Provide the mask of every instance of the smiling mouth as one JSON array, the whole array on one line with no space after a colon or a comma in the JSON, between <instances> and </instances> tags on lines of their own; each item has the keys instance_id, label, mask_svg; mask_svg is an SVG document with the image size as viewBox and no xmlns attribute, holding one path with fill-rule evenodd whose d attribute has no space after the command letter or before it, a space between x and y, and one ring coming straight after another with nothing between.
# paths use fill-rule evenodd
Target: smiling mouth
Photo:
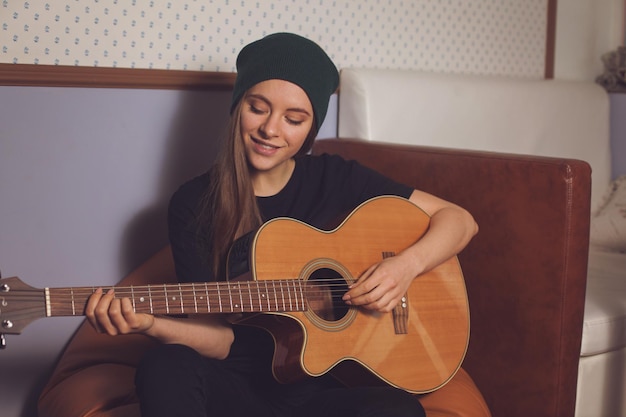
<instances>
[{"instance_id":1,"label":"smiling mouth","mask_svg":"<svg viewBox=\"0 0 626 417\"><path fill-rule=\"evenodd\" d=\"M280 148L279 146L276 146L254 137L251 137L252 141L258 146L263 149L268 150L276 150Z\"/></svg>"}]
</instances>

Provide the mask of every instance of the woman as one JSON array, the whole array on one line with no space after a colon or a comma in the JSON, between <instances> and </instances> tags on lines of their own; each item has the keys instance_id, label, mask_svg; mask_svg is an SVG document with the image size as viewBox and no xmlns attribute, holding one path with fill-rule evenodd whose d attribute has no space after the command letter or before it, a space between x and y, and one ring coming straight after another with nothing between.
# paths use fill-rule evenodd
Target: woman
<instances>
[{"instance_id":1,"label":"woman","mask_svg":"<svg viewBox=\"0 0 626 417\"><path fill-rule=\"evenodd\" d=\"M477 226L469 213L460 207L431 195L394 182L353 162L348 162L336 156L311 156L307 154L326 114L329 98L338 86L338 73L333 63L323 50L312 41L293 34L279 32L247 45L237 58L238 74L234 89L228 133L217 162L207 173L184 184L172 197L169 216L170 238L179 281L200 282L224 279L226 256L234 240L276 216L296 218L318 228L324 228L368 199L380 195L397 195L408 199L431 215L430 229L417 243L398 254L371 266L342 296L347 304L374 311L390 312L398 303L415 277L430 270L461 251L477 231ZM105 294L99 289L90 299L85 313L96 330L113 335L140 332L158 339L162 344L144 358L137 373L136 383L143 416L296 416L419 416L425 413L417 397L391 387L365 388L345 388L328 375L284 385L275 382L271 372L272 338L264 330L243 326L233 326L220 316L177 318L135 314L129 300L116 298L113 290Z\"/></svg>"}]
</instances>

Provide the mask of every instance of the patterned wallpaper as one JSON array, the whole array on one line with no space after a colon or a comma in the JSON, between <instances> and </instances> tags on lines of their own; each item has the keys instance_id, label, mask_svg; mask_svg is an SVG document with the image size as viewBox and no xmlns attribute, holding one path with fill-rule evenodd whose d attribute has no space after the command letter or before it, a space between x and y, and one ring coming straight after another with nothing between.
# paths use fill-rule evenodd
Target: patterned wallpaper
<instances>
[{"instance_id":1,"label":"patterned wallpaper","mask_svg":"<svg viewBox=\"0 0 626 417\"><path fill-rule=\"evenodd\" d=\"M325 48L339 67L366 67L412 69L445 72L544 77L547 9L545 0L259 0L0 0L0 63L11 63L202 70L233 72L237 52L247 43L272 32L289 31L308 36Z\"/></svg>"}]
</instances>

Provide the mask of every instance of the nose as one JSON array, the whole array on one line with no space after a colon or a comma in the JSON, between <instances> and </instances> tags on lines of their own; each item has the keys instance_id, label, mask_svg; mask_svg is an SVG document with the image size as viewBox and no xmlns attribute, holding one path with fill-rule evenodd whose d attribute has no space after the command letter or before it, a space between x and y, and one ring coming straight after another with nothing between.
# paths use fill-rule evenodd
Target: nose
<instances>
[{"instance_id":1,"label":"nose","mask_svg":"<svg viewBox=\"0 0 626 417\"><path fill-rule=\"evenodd\" d=\"M265 138L269 138L276 137L279 133L280 127L279 129L279 124L280 120L279 116L272 113L269 113L267 117L261 125L260 124L259 130Z\"/></svg>"}]
</instances>

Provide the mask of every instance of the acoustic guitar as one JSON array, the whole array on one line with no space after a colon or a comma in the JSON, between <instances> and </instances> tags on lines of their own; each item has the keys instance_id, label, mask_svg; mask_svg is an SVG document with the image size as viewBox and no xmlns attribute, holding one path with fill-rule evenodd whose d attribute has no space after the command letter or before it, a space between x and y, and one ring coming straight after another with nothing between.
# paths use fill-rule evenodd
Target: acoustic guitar
<instances>
[{"instance_id":1,"label":"acoustic guitar","mask_svg":"<svg viewBox=\"0 0 626 417\"><path fill-rule=\"evenodd\" d=\"M464 359L469 339L469 311L464 280L457 258L453 257L429 272L415 278L402 302L390 313L372 312L345 304L341 299L350 284L372 265L403 250L421 238L429 226L429 216L406 199L385 196L368 200L357 208L335 229L328 231L319 230L295 219L279 218L265 223L256 231L236 241L229 253L228 265L230 280L221 282L162 284L122 287L115 287L116 297L129 297L136 312L156 314L235 314L237 324L262 327L271 333L275 341L273 372L278 381L287 383L308 376L319 376L329 372L347 382L388 384L413 393L426 393L441 387L454 376ZM97 287L35 288L24 284L17 276L0 280L0 334L18 334L33 320L45 317L84 315L85 302Z\"/></svg>"}]
</instances>

